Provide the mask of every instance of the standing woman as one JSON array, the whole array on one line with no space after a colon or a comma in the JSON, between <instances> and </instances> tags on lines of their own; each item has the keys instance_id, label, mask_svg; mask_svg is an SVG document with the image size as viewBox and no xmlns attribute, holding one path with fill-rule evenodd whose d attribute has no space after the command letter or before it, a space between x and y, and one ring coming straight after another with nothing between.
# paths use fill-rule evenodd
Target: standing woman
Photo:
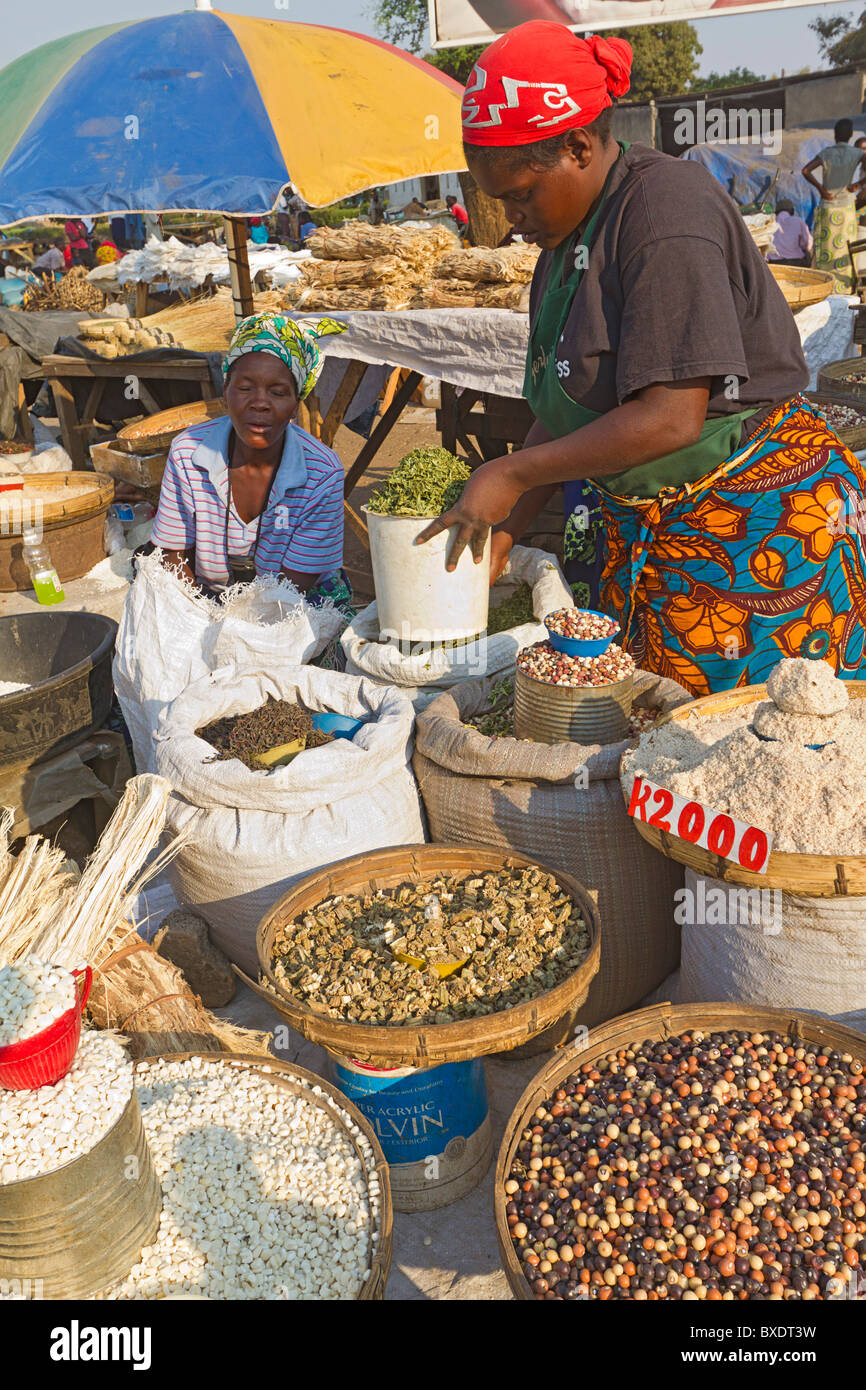
<instances>
[{"instance_id":1,"label":"standing woman","mask_svg":"<svg viewBox=\"0 0 866 1390\"><path fill-rule=\"evenodd\" d=\"M864 652L866 556L858 529L846 526L866 482L859 464L802 395L808 375L793 317L727 192L700 165L612 139L610 100L628 90L632 50L623 39L578 38L557 25L537 22L514 29L482 53L465 91L462 123L468 166L485 193L500 200L517 233L542 247L532 286L529 347L524 393L536 417L522 450L476 468L456 506L425 530L423 540L456 523L449 567L467 544L480 562L487 531L493 526L492 577L502 573L509 551L562 482L566 490L566 535L586 516L571 517L578 489L589 479L600 497L601 604L621 622L625 643L644 669L678 680L696 696L762 681L782 656L824 657L843 677L856 677Z\"/></svg>"},{"instance_id":2,"label":"standing woman","mask_svg":"<svg viewBox=\"0 0 866 1390\"><path fill-rule=\"evenodd\" d=\"M834 128L834 144L823 149L801 169L803 176L820 194L821 202L816 210L814 224L815 268L834 272L834 292L851 294L851 268L847 242L858 240L859 226L856 204L857 193L866 185L866 179L854 176L863 174L865 154L858 146L850 143L854 130L852 121L846 118L837 122ZM815 176L819 167L821 171L821 181Z\"/></svg>"}]
</instances>

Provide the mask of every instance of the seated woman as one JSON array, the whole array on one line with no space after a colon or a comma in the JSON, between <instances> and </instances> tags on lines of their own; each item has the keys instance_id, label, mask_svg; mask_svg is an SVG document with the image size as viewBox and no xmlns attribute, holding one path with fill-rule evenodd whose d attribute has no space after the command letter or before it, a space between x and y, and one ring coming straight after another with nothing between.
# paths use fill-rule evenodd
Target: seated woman
<instances>
[{"instance_id":1,"label":"seated woman","mask_svg":"<svg viewBox=\"0 0 866 1390\"><path fill-rule=\"evenodd\" d=\"M175 438L169 453L151 540L183 577L209 591L266 574L284 575L312 601L328 596L342 609L351 601L351 591L341 569L343 554L343 468L336 454L294 423L300 401L312 391L323 366L317 339L344 329L328 318L304 329L281 315L261 314L244 319L234 331L224 366L227 415L187 429Z\"/></svg>"}]
</instances>

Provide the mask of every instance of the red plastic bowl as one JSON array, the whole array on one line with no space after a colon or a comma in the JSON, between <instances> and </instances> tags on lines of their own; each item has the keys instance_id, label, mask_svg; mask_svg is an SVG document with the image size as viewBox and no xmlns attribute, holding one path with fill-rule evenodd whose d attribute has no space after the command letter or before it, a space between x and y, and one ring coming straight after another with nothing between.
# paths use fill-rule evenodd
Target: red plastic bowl
<instances>
[{"instance_id":1,"label":"red plastic bowl","mask_svg":"<svg viewBox=\"0 0 866 1390\"><path fill-rule=\"evenodd\" d=\"M92 971L89 966L83 971L74 971L78 987L79 997L75 1004L47 1028L25 1040L0 1047L0 1089L31 1090L58 1083L69 1071L75 1058L80 1038L82 1014L90 993L92 982Z\"/></svg>"}]
</instances>

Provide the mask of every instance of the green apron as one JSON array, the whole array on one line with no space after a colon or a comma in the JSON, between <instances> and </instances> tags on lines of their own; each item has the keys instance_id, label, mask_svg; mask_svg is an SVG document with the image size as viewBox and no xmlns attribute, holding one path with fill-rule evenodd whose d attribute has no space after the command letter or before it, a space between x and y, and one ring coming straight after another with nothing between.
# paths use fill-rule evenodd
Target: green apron
<instances>
[{"instance_id":1,"label":"green apron","mask_svg":"<svg viewBox=\"0 0 866 1390\"><path fill-rule=\"evenodd\" d=\"M599 418L599 414L575 402L563 388L557 370L555 348L562 334L583 274L582 260L587 258L597 234L599 218L607 198L609 184L617 161L610 171L598 207L589 220L580 241L572 248L576 266L563 283L563 267L570 243L568 239L554 250L549 279L530 338L523 393L533 412L553 438L560 438ZM609 474L593 485L618 496L657 497L664 488L677 489L682 483L696 481L732 455L740 444L742 422L754 414L756 408L706 421L696 442L646 464L615 474ZM570 517L569 489L574 486L566 483L566 517ZM586 257L577 257L580 248L586 249ZM629 144L620 142L621 155Z\"/></svg>"}]
</instances>

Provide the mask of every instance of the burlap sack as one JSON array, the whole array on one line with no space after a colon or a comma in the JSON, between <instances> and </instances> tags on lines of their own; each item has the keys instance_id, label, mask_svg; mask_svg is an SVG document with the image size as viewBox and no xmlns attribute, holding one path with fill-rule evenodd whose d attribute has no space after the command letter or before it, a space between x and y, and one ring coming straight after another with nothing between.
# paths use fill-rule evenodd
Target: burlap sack
<instances>
[{"instance_id":1,"label":"burlap sack","mask_svg":"<svg viewBox=\"0 0 866 1390\"><path fill-rule=\"evenodd\" d=\"M683 884L683 868L648 847L628 820L618 774L620 758L629 742L593 747L568 743L545 745L522 740L489 738L460 722L486 709L491 678L459 685L437 697L417 718L414 766L434 842L484 843L516 851L572 874L591 892L598 904L602 931L601 968L576 1019L590 1027L633 1007L674 969L679 960L680 930L674 919L674 894ZM674 682L638 671L635 682L636 704L671 710L691 699L687 692Z\"/></svg>"}]
</instances>

